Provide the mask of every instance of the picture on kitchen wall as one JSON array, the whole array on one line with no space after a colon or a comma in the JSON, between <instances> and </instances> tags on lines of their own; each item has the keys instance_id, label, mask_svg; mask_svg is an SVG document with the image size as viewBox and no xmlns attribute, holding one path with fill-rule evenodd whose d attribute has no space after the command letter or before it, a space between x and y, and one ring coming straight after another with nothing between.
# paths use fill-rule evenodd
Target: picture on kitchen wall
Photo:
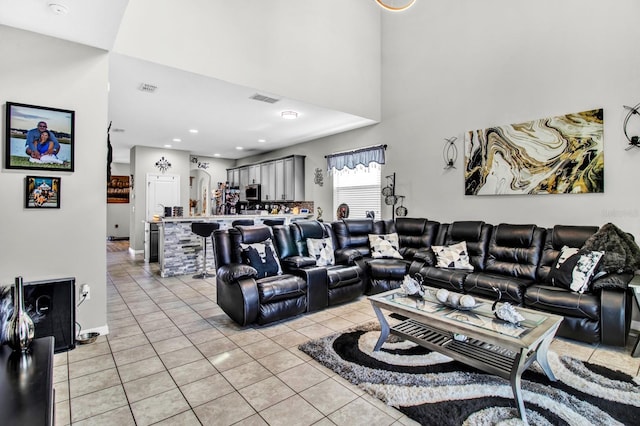
<instances>
[{"instance_id":1,"label":"picture on kitchen wall","mask_svg":"<svg viewBox=\"0 0 640 426\"><path fill-rule=\"evenodd\" d=\"M26 176L25 208L60 208L60 188L61 179L60 177Z\"/></svg>"},{"instance_id":2,"label":"picture on kitchen wall","mask_svg":"<svg viewBox=\"0 0 640 426\"><path fill-rule=\"evenodd\" d=\"M9 169L20 169L70 171L74 171L74 111L10 102L6 103L6 113L5 167Z\"/></svg>"},{"instance_id":3,"label":"picture on kitchen wall","mask_svg":"<svg viewBox=\"0 0 640 426\"><path fill-rule=\"evenodd\" d=\"M107 184L107 203L129 203L130 199L129 197L130 191L129 176L120 176L112 175L110 180Z\"/></svg>"},{"instance_id":4,"label":"picture on kitchen wall","mask_svg":"<svg viewBox=\"0 0 640 426\"><path fill-rule=\"evenodd\" d=\"M604 187L603 109L591 110L516 124L494 127L467 132L465 136L465 195L473 195L549 194L572 193L603 193Z\"/></svg>"}]
</instances>

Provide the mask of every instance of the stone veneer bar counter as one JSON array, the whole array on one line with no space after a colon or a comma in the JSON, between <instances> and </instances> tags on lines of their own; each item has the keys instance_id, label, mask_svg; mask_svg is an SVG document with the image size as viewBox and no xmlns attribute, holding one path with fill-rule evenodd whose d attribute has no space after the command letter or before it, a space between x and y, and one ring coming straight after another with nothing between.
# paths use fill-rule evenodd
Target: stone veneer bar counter
<instances>
[{"instance_id":1,"label":"stone veneer bar counter","mask_svg":"<svg viewBox=\"0 0 640 426\"><path fill-rule=\"evenodd\" d=\"M202 262L202 238L191 232L191 223L196 222L213 222L220 223L220 229L228 229L234 220L243 219L253 219L256 224L261 224L263 219L284 219L286 225L294 219L307 219L313 216L312 214L288 214L270 215L239 215L217 216L171 217L163 218L159 223L159 242L158 259L160 266L160 273L162 277L167 277L197 273ZM207 270L212 273L215 269L212 240L207 241Z\"/></svg>"}]
</instances>

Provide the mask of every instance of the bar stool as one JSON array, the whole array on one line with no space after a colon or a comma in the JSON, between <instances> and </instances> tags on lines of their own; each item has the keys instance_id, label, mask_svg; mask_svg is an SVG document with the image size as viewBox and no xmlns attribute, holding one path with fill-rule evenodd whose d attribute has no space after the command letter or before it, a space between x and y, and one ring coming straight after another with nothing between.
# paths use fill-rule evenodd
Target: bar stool
<instances>
[{"instance_id":1,"label":"bar stool","mask_svg":"<svg viewBox=\"0 0 640 426\"><path fill-rule=\"evenodd\" d=\"M215 230L219 229L220 224L215 222L193 222L191 225L191 229L193 233L198 235L202 237L204 242L203 261L202 272L193 276L193 278L203 279L205 278L212 277L215 275L207 274L207 239L212 235Z\"/></svg>"},{"instance_id":2,"label":"bar stool","mask_svg":"<svg viewBox=\"0 0 640 426\"><path fill-rule=\"evenodd\" d=\"M264 225L270 226L283 225L284 225L285 219L266 219L262 221Z\"/></svg>"},{"instance_id":3,"label":"bar stool","mask_svg":"<svg viewBox=\"0 0 640 426\"><path fill-rule=\"evenodd\" d=\"M237 220L233 220L232 223L232 227L234 227L238 225L247 226L253 226L254 224L254 220L252 219L239 219Z\"/></svg>"}]
</instances>

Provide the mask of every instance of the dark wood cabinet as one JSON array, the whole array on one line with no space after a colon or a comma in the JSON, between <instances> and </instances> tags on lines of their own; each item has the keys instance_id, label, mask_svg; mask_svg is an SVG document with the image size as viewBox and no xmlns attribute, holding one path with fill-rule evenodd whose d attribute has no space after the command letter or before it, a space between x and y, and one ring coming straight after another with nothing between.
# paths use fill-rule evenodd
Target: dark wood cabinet
<instances>
[{"instance_id":1,"label":"dark wood cabinet","mask_svg":"<svg viewBox=\"0 0 640 426\"><path fill-rule=\"evenodd\" d=\"M54 419L53 359L54 347L54 338L50 336L34 339L30 353L25 354L15 353L6 345L0 346L0 423L7 425L34 426L53 425Z\"/></svg>"}]
</instances>

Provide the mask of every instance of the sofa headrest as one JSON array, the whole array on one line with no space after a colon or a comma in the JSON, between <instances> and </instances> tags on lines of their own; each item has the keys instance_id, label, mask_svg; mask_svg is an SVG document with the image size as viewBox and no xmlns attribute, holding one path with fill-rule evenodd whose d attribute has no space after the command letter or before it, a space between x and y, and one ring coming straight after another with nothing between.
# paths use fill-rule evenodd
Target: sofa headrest
<instances>
[{"instance_id":1,"label":"sofa headrest","mask_svg":"<svg viewBox=\"0 0 640 426\"><path fill-rule=\"evenodd\" d=\"M403 235L420 235L424 234L426 229L427 219L419 218L406 218L402 217L395 220L396 233Z\"/></svg>"},{"instance_id":2,"label":"sofa headrest","mask_svg":"<svg viewBox=\"0 0 640 426\"><path fill-rule=\"evenodd\" d=\"M313 220L306 221L299 221L292 223L291 227L297 227L299 231L301 238L312 238L317 239L322 238L327 236L323 224L317 221Z\"/></svg>"},{"instance_id":3,"label":"sofa headrest","mask_svg":"<svg viewBox=\"0 0 640 426\"><path fill-rule=\"evenodd\" d=\"M559 250L564 246L575 248L579 248L583 246L586 240L598 231L598 226L577 226L555 225L552 231L552 244L554 248Z\"/></svg>"},{"instance_id":4,"label":"sofa headrest","mask_svg":"<svg viewBox=\"0 0 640 426\"><path fill-rule=\"evenodd\" d=\"M244 243L249 244L261 242L267 239L272 238L271 228L265 225L249 226L244 226L240 225L235 227L241 235L241 241Z\"/></svg>"},{"instance_id":5,"label":"sofa headrest","mask_svg":"<svg viewBox=\"0 0 640 426\"><path fill-rule=\"evenodd\" d=\"M358 235L362 235L374 233L373 223L373 219L342 219L348 231L351 236Z\"/></svg>"},{"instance_id":6,"label":"sofa headrest","mask_svg":"<svg viewBox=\"0 0 640 426\"><path fill-rule=\"evenodd\" d=\"M479 241L484 223L486 223L482 221L458 221L452 223L450 227L450 236L453 241L466 241L475 242Z\"/></svg>"},{"instance_id":7,"label":"sofa headrest","mask_svg":"<svg viewBox=\"0 0 640 426\"><path fill-rule=\"evenodd\" d=\"M518 248L526 248L531 246L533 238L534 231L536 227L535 225L521 225L501 224L497 226L495 241L498 246Z\"/></svg>"}]
</instances>

